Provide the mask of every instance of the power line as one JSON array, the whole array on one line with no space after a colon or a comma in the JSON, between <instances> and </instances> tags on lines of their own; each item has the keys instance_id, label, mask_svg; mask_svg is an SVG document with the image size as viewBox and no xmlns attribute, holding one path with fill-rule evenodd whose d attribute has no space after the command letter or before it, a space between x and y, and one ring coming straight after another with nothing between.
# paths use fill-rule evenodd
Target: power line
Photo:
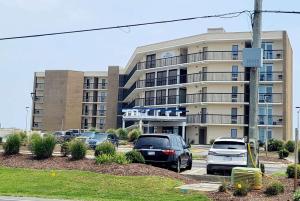
<instances>
[{"instance_id":1,"label":"power line","mask_svg":"<svg viewBox=\"0 0 300 201\"><path fill-rule=\"evenodd\" d=\"M39 34L27 35L20 36L8 37L0 38L0 40L7 40L18 39L31 38L49 36L58 35L69 34L87 32L116 29L142 26L160 24L170 23L186 21L209 18L234 18L239 16L244 13L249 12L251 12L247 10L243 10L243 11L234 12L219 14L202 16L186 18L174 19L170 20L166 20L150 22L140 23L136 24L120 25L116 26L104 27L88 29L74 30L70 31L56 32Z\"/></svg>"},{"instance_id":2,"label":"power line","mask_svg":"<svg viewBox=\"0 0 300 201\"><path fill-rule=\"evenodd\" d=\"M213 18L235 18L240 16L242 14L247 12L250 17L252 23L252 17L254 12L249 10L242 10L244 11L231 12L227 13L210 15L194 17L168 20L157 21L141 23L134 24L120 25L116 26L104 27L88 29L75 30L59 32L37 34L18 36L0 38L0 41L3 40L23 39L28 38L32 38L50 36L59 35L70 34L86 32L98 31L107 30L118 29L127 28L150 25L161 24L178 22L187 21L200 19ZM292 11L270 10L260 10L262 11L257 11L260 12L266 13L285 14L300 14L300 11Z\"/></svg>"}]
</instances>

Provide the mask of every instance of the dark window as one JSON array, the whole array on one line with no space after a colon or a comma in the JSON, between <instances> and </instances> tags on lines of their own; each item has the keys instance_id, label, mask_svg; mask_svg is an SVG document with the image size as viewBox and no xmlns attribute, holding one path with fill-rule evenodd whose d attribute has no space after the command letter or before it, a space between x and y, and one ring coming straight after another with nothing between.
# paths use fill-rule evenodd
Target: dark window
<instances>
[{"instance_id":1,"label":"dark window","mask_svg":"<svg viewBox=\"0 0 300 201\"><path fill-rule=\"evenodd\" d=\"M232 108L231 111L231 123L233 124L237 124L237 108Z\"/></svg>"},{"instance_id":2,"label":"dark window","mask_svg":"<svg viewBox=\"0 0 300 201\"><path fill-rule=\"evenodd\" d=\"M231 129L231 138L237 138L237 129Z\"/></svg>"},{"instance_id":3,"label":"dark window","mask_svg":"<svg viewBox=\"0 0 300 201\"><path fill-rule=\"evenodd\" d=\"M151 73L146 73L146 78L145 83L146 81L146 87L151 87L155 86L155 72Z\"/></svg>"},{"instance_id":4,"label":"dark window","mask_svg":"<svg viewBox=\"0 0 300 201\"><path fill-rule=\"evenodd\" d=\"M231 74L232 78L232 81L237 81L238 79L238 66L232 66L232 76Z\"/></svg>"},{"instance_id":5,"label":"dark window","mask_svg":"<svg viewBox=\"0 0 300 201\"><path fill-rule=\"evenodd\" d=\"M154 91L146 91L145 94L145 105L154 105Z\"/></svg>"},{"instance_id":6,"label":"dark window","mask_svg":"<svg viewBox=\"0 0 300 201\"><path fill-rule=\"evenodd\" d=\"M177 102L177 89L169 89L168 92L168 104L176 104Z\"/></svg>"},{"instance_id":7,"label":"dark window","mask_svg":"<svg viewBox=\"0 0 300 201\"><path fill-rule=\"evenodd\" d=\"M169 70L168 83L168 85L177 84L177 70L176 69L174 70Z\"/></svg>"},{"instance_id":8,"label":"dark window","mask_svg":"<svg viewBox=\"0 0 300 201\"><path fill-rule=\"evenodd\" d=\"M241 142L237 142L231 141L233 142L227 141L218 141L214 143L213 148L216 149L246 149L245 143Z\"/></svg>"},{"instance_id":9,"label":"dark window","mask_svg":"<svg viewBox=\"0 0 300 201\"><path fill-rule=\"evenodd\" d=\"M146 58L146 68L155 68L156 66L156 54L150 54L152 55L147 55Z\"/></svg>"},{"instance_id":10,"label":"dark window","mask_svg":"<svg viewBox=\"0 0 300 201\"><path fill-rule=\"evenodd\" d=\"M237 60L238 58L238 45L232 45L232 58L233 60Z\"/></svg>"},{"instance_id":11,"label":"dark window","mask_svg":"<svg viewBox=\"0 0 300 201\"><path fill-rule=\"evenodd\" d=\"M167 71L160 71L158 72L157 73L157 86L159 86L166 85L167 83Z\"/></svg>"},{"instance_id":12,"label":"dark window","mask_svg":"<svg viewBox=\"0 0 300 201\"><path fill-rule=\"evenodd\" d=\"M156 105L166 104L166 90L157 90L156 93Z\"/></svg>"},{"instance_id":13,"label":"dark window","mask_svg":"<svg viewBox=\"0 0 300 201\"><path fill-rule=\"evenodd\" d=\"M168 138L167 137L151 136L144 136L139 138L135 146L136 149L143 149L141 148L150 149L148 148L155 149L163 149L170 148L170 142Z\"/></svg>"},{"instance_id":14,"label":"dark window","mask_svg":"<svg viewBox=\"0 0 300 201\"><path fill-rule=\"evenodd\" d=\"M232 86L232 92L231 96L232 102L237 102L238 98L238 87L236 86Z\"/></svg>"}]
</instances>

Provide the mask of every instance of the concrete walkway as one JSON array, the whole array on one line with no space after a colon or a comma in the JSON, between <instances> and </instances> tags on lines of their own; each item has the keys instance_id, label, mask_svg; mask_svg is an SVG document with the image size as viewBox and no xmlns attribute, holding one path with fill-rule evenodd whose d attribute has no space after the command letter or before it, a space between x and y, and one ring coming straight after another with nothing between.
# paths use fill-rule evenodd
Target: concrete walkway
<instances>
[{"instance_id":1,"label":"concrete walkway","mask_svg":"<svg viewBox=\"0 0 300 201\"><path fill-rule=\"evenodd\" d=\"M201 182L203 183L192 184L188 184L177 187L178 190L179 188L182 193L186 193L191 190L193 191L210 192L214 192L218 191L219 187L222 184L218 182Z\"/></svg>"},{"instance_id":2,"label":"concrete walkway","mask_svg":"<svg viewBox=\"0 0 300 201\"><path fill-rule=\"evenodd\" d=\"M0 196L0 201L67 201L67 200L51 199L38 198L30 197L18 197L4 196ZM68 201L70 201L69 199Z\"/></svg>"}]
</instances>

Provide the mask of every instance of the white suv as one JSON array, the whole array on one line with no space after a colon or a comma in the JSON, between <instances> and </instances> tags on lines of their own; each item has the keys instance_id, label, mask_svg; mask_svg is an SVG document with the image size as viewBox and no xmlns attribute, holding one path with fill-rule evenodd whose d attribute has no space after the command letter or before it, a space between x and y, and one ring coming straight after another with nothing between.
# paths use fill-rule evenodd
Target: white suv
<instances>
[{"instance_id":1,"label":"white suv","mask_svg":"<svg viewBox=\"0 0 300 201\"><path fill-rule=\"evenodd\" d=\"M207 174L212 174L216 171L219 171L230 170L234 167L238 166L243 167L247 166L247 145L244 140L244 139L239 138L232 139L234 138L217 138L214 142L208 153L207 162Z\"/></svg>"}]
</instances>

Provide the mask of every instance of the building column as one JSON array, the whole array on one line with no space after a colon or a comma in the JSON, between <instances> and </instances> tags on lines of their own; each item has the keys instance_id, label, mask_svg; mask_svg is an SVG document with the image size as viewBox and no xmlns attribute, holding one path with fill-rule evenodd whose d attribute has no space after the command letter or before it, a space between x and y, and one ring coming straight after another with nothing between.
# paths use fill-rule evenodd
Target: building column
<instances>
[{"instance_id":1,"label":"building column","mask_svg":"<svg viewBox=\"0 0 300 201\"><path fill-rule=\"evenodd\" d=\"M186 135L185 137L185 134L186 122L183 122L182 125L182 137L185 142Z\"/></svg>"}]
</instances>

